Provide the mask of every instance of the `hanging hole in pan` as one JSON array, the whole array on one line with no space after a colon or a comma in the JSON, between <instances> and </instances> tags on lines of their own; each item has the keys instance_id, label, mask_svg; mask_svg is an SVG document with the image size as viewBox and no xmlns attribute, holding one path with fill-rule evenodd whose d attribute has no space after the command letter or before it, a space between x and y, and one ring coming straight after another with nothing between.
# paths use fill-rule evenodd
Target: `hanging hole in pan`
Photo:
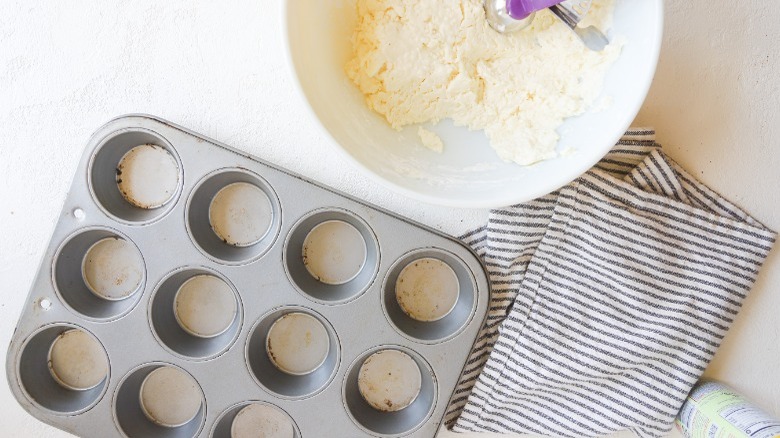
<instances>
[{"instance_id":1,"label":"hanging hole in pan","mask_svg":"<svg viewBox=\"0 0 780 438\"><path fill-rule=\"evenodd\" d=\"M42 310L47 311L51 309L53 305L51 299L47 298L42 298L38 301L38 305Z\"/></svg>"}]
</instances>

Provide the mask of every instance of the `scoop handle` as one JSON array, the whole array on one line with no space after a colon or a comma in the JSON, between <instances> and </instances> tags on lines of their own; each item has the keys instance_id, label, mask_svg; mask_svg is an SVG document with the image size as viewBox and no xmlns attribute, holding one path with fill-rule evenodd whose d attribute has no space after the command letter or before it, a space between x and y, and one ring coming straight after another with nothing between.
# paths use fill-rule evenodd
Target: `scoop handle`
<instances>
[{"instance_id":1,"label":"scoop handle","mask_svg":"<svg viewBox=\"0 0 780 438\"><path fill-rule=\"evenodd\" d=\"M533 13L537 11L551 7L562 2L564 0L507 0L506 6L508 14L513 18L519 20L525 19Z\"/></svg>"}]
</instances>

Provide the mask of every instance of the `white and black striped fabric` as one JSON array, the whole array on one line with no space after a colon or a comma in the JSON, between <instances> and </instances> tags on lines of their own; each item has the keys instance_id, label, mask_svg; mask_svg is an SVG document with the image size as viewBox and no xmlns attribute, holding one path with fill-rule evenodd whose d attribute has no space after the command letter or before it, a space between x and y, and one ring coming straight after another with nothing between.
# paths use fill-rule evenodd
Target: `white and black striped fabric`
<instances>
[{"instance_id":1,"label":"white and black striped fabric","mask_svg":"<svg viewBox=\"0 0 780 438\"><path fill-rule=\"evenodd\" d=\"M462 236L484 259L494 288L487 320L467 364L445 420L455 432L480 431L571 437L599 436L621 430L630 430L640 437L660 437L668 433L684 399L703 372L737 314L777 235L700 183L662 153L651 130L632 129L596 167L564 188L528 203L492 211L487 226Z\"/></svg>"}]
</instances>

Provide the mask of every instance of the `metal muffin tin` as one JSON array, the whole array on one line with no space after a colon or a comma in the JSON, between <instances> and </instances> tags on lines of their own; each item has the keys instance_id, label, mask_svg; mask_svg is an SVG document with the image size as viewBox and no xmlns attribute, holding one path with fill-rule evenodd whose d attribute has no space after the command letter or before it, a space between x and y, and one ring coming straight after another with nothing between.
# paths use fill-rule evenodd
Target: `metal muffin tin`
<instances>
[{"instance_id":1,"label":"metal muffin tin","mask_svg":"<svg viewBox=\"0 0 780 438\"><path fill-rule=\"evenodd\" d=\"M19 404L41 421L80 436L177 437L230 437L231 422L244 405L255 402L278 407L292 419L297 437L434 436L440 427L445 410L486 313L490 290L482 264L471 250L453 238L303 178L156 117L130 114L113 120L98 130L89 142L10 344L6 367L9 384ZM399 273L409 261L425 257L439 258L452 267L461 285L457 303L447 316L434 322L417 322L405 314L395 300L394 286ZM229 245L218 238L209 225L209 202L222 187L235 182L248 182L263 190L270 200L273 213L270 229L257 243L242 247ZM164 147L178 163L179 184L169 203L154 209L139 209L123 199L117 188L117 164L128 150L143 143ZM366 244L365 264L355 277L341 284L323 284L308 272L302 260L302 244L309 230L328 220L346 221L360 232ZM232 324L219 335L202 339L180 329L171 309L178 286L197 274L210 274L224 280L235 293L238 311ZM389 347L405 352L416 362L423 376L419 394L412 404L397 412L376 411L362 399L357 383L360 366L372 353ZM319 320L329 333L328 355L316 371L299 377L279 371L265 352L266 334L276 318L290 312L304 312ZM138 292L123 300L102 299L87 288L80 265L86 251L96 242L114 236L136 245L144 263ZM180 427L164 427L150 422L139 407L139 389L148 373L163 365L174 366L197 380L202 403L196 417ZM62 333L74 328L85 331L100 343L108 356L108 374L98 386L84 390L68 389L56 381L47 364L52 344Z\"/></svg>"}]
</instances>

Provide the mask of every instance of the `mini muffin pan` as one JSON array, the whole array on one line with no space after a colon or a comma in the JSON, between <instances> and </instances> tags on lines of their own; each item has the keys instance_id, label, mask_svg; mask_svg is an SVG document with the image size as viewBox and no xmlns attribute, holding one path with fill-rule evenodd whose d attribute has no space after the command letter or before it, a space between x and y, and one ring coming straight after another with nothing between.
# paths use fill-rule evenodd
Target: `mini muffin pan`
<instances>
[{"instance_id":1,"label":"mini muffin pan","mask_svg":"<svg viewBox=\"0 0 780 438\"><path fill-rule=\"evenodd\" d=\"M434 436L440 428L446 408L487 311L490 291L483 265L468 247L448 236L318 184L153 116L131 115L115 119L99 129L89 142L9 348L6 370L12 392L23 407L39 420L79 436L144 438L243 437L258 431L273 437Z\"/></svg>"}]
</instances>

